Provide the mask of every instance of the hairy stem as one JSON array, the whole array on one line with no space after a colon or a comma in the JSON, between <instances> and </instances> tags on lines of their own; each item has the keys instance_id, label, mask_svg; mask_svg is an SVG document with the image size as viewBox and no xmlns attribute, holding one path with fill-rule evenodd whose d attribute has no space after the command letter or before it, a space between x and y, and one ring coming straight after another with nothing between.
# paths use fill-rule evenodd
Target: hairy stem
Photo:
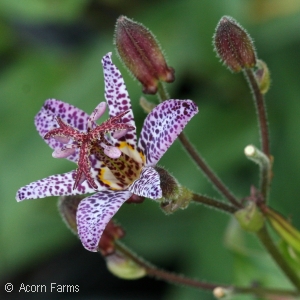
<instances>
[{"instance_id":1,"label":"hairy stem","mask_svg":"<svg viewBox=\"0 0 300 300\"><path fill-rule=\"evenodd\" d=\"M270 155L269 132L268 125L266 108L265 106L264 97L260 90L254 75L252 69L245 69L244 74L248 82L253 95L255 106L257 113L259 127L260 131L261 146L262 152L271 160L273 159ZM260 182L261 192L266 203L268 196L270 187L271 179L271 174L270 170L264 169L262 167L261 171Z\"/></svg>"},{"instance_id":2,"label":"hairy stem","mask_svg":"<svg viewBox=\"0 0 300 300\"><path fill-rule=\"evenodd\" d=\"M240 287L236 286L215 284L201 281L193 279L174 273L158 268L140 258L121 243L117 242L115 245L116 249L125 256L129 258L145 270L147 275L151 277L171 283L178 284L204 290L208 290L212 291L219 287L230 290L233 294L251 294L259 296L268 295L276 295L295 296L299 296L300 294L299 292L291 290L279 289L266 288L258 287Z\"/></svg>"},{"instance_id":3,"label":"hairy stem","mask_svg":"<svg viewBox=\"0 0 300 300\"><path fill-rule=\"evenodd\" d=\"M232 193L226 186L215 174L196 150L190 142L183 132L178 137L181 143L190 155L191 157L196 163L207 177L220 193L220 194L224 196L236 207L242 207L242 206L237 199ZM160 82L158 86L158 96L160 103L168 99L169 99L169 95L164 85Z\"/></svg>"},{"instance_id":4,"label":"hairy stem","mask_svg":"<svg viewBox=\"0 0 300 300\"><path fill-rule=\"evenodd\" d=\"M212 207L216 209L224 211L224 212L232 214L236 212L237 210L237 208L217 200L204 196L196 194L193 194L193 201L203 204L207 206Z\"/></svg>"},{"instance_id":5,"label":"hairy stem","mask_svg":"<svg viewBox=\"0 0 300 300\"><path fill-rule=\"evenodd\" d=\"M261 138L262 150L268 157L270 156L269 135L267 116L267 114L264 101L264 97L260 90L254 75L252 69L245 69L244 72L246 78L249 84L250 88L253 93L253 96L257 112L258 120L260 131Z\"/></svg>"}]
</instances>

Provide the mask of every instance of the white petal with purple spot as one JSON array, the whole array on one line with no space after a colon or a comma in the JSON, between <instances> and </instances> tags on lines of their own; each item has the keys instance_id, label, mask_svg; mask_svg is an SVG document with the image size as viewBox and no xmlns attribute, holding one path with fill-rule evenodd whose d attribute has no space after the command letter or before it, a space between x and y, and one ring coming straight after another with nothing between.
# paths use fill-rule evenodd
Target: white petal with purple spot
<instances>
[{"instance_id":1,"label":"white petal with purple spot","mask_svg":"<svg viewBox=\"0 0 300 300\"><path fill-rule=\"evenodd\" d=\"M160 159L181 132L186 125L190 120L198 111L196 104L190 100L172 100L172 99L163 102L157 106L150 112L146 118L140 135L138 147L142 150L146 157L146 166L154 166Z\"/></svg>"},{"instance_id":2,"label":"white petal with purple spot","mask_svg":"<svg viewBox=\"0 0 300 300\"><path fill-rule=\"evenodd\" d=\"M79 204L76 217L77 219L77 224L78 234L80 238L83 245L87 250L95 252L97 251L99 242L102 234L107 224L110 220L116 213L120 207L126 200L130 198L131 194L129 191L111 191L107 190L107 191L100 192L93 195L82 200Z\"/></svg>"},{"instance_id":3,"label":"white petal with purple spot","mask_svg":"<svg viewBox=\"0 0 300 300\"><path fill-rule=\"evenodd\" d=\"M93 193L96 191L85 181L81 184L73 191L74 179L75 170L64 174L54 175L48 177L31 183L21 188L17 191L16 200L19 202L23 200L29 199L33 199L42 198L50 196L59 196L76 195L89 193ZM98 191L106 189L105 187L101 187L98 182Z\"/></svg>"},{"instance_id":4,"label":"white petal with purple spot","mask_svg":"<svg viewBox=\"0 0 300 300\"><path fill-rule=\"evenodd\" d=\"M111 62L111 53L109 53L103 57L102 62L104 72L105 88L105 97L108 104L110 117L113 117L125 111L130 110L126 115L122 117L122 123L126 123L131 125L135 127L135 124L131 104L129 96L124 81L120 72L115 65ZM112 142L122 141L126 141L130 144L135 147L137 141L136 132L135 128L130 130L128 130L126 134L118 139L118 140L111 136Z\"/></svg>"},{"instance_id":5,"label":"white petal with purple spot","mask_svg":"<svg viewBox=\"0 0 300 300\"><path fill-rule=\"evenodd\" d=\"M152 199L158 199L162 197L162 191L160 185L160 177L157 171L151 167L144 167L140 175L140 178L136 180L129 186L128 190L137 195L140 196Z\"/></svg>"}]
</instances>

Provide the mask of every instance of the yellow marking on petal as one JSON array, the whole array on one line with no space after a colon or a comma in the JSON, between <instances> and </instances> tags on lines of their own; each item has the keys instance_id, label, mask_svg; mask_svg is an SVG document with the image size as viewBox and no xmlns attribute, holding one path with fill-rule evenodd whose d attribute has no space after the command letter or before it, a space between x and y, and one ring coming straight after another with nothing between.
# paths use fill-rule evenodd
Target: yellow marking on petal
<instances>
[{"instance_id":1,"label":"yellow marking on petal","mask_svg":"<svg viewBox=\"0 0 300 300\"><path fill-rule=\"evenodd\" d=\"M102 162L103 167L100 168L98 176L99 180L112 189L118 190L122 190L127 188L131 184L140 177L140 174L145 162L145 157L142 152L137 151L134 146L131 145L126 142L121 142L115 146L120 149L122 153L120 157L115 159L111 158L104 154L102 147L97 149L98 156L98 160Z\"/></svg>"},{"instance_id":2,"label":"yellow marking on petal","mask_svg":"<svg viewBox=\"0 0 300 300\"><path fill-rule=\"evenodd\" d=\"M120 142L120 144L118 147L123 153L127 155L133 159L137 162L141 164L144 164L145 160L145 158L143 154L142 153L137 151L135 147L131 145L126 142Z\"/></svg>"},{"instance_id":3,"label":"yellow marking on petal","mask_svg":"<svg viewBox=\"0 0 300 300\"><path fill-rule=\"evenodd\" d=\"M111 171L106 166L105 168L101 168L99 171L99 175L98 176L101 182L108 186L113 190L120 190L125 189L119 185L118 182L119 182L115 177Z\"/></svg>"}]
</instances>

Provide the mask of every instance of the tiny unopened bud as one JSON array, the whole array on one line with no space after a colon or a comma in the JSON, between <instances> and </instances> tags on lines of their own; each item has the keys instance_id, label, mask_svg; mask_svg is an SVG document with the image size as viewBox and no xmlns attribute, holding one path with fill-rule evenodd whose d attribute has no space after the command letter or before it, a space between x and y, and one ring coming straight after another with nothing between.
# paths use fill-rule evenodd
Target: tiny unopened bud
<instances>
[{"instance_id":1,"label":"tiny unopened bud","mask_svg":"<svg viewBox=\"0 0 300 300\"><path fill-rule=\"evenodd\" d=\"M156 106L157 105L153 103L148 101L146 98L142 97L140 97L140 105L146 113L150 113Z\"/></svg>"},{"instance_id":2,"label":"tiny unopened bud","mask_svg":"<svg viewBox=\"0 0 300 300\"><path fill-rule=\"evenodd\" d=\"M58 199L58 208L59 212L67 226L73 233L77 235L77 231L76 216L77 210L79 203L83 198L83 196L74 195L76 196L71 195L73 196L63 196Z\"/></svg>"},{"instance_id":3,"label":"tiny unopened bud","mask_svg":"<svg viewBox=\"0 0 300 300\"><path fill-rule=\"evenodd\" d=\"M107 265L107 267L111 273L120 278L125 279L132 280L141 278L145 276L146 275L146 271L144 268L137 264L132 260L121 253L117 252L105 257Z\"/></svg>"},{"instance_id":4,"label":"tiny unopened bud","mask_svg":"<svg viewBox=\"0 0 300 300\"><path fill-rule=\"evenodd\" d=\"M164 169L160 167L156 166L155 169L159 173L160 177L160 184L162 191L163 198L161 200L161 207L165 213L170 214L174 212L179 209L186 209L189 204L192 198L192 193L187 189L179 184L175 178Z\"/></svg>"},{"instance_id":5,"label":"tiny unopened bud","mask_svg":"<svg viewBox=\"0 0 300 300\"><path fill-rule=\"evenodd\" d=\"M221 287L217 287L213 290L213 294L217 299L221 299L229 296L232 295L232 289L228 288Z\"/></svg>"},{"instance_id":6,"label":"tiny unopened bud","mask_svg":"<svg viewBox=\"0 0 300 300\"><path fill-rule=\"evenodd\" d=\"M234 214L239 223L244 230L252 232L256 232L260 230L263 227L264 223L264 217L262 213L260 212L255 203L255 202L252 201L248 203L248 205L244 208L239 210Z\"/></svg>"},{"instance_id":7,"label":"tiny unopened bud","mask_svg":"<svg viewBox=\"0 0 300 300\"><path fill-rule=\"evenodd\" d=\"M228 16L224 16L219 22L216 28L216 31L213 38L214 42L215 50L223 63L231 70L234 72L238 72L245 68L253 68L256 64L256 56L254 47L252 39L243 27L236 22L233 18Z\"/></svg>"},{"instance_id":8,"label":"tiny unopened bud","mask_svg":"<svg viewBox=\"0 0 300 300\"><path fill-rule=\"evenodd\" d=\"M260 92L263 94L267 93L270 87L270 81L271 83L270 77L270 73L266 63L261 60L258 59L257 62L257 68L254 74L255 74L255 77L260 89Z\"/></svg>"},{"instance_id":9,"label":"tiny unopened bud","mask_svg":"<svg viewBox=\"0 0 300 300\"><path fill-rule=\"evenodd\" d=\"M156 94L158 87L158 83L160 80L166 82L172 82L175 80L174 69L167 66L163 53L157 41L152 33L144 26L124 16L120 16L117 20L115 34L115 43L119 56L125 65L134 76L136 78L143 84L143 92L149 94Z\"/></svg>"}]
</instances>

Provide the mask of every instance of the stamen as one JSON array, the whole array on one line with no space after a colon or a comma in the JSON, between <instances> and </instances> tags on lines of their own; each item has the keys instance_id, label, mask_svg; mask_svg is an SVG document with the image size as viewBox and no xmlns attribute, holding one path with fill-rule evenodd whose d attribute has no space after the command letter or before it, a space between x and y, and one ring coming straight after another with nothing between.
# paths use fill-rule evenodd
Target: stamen
<instances>
[{"instance_id":1,"label":"stamen","mask_svg":"<svg viewBox=\"0 0 300 300\"><path fill-rule=\"evenodd\" d=\"M69 145L66 145L66 146L59 149L55 149L55 150L52 154L53 157L56 158L65 158L73 154L74 154L75 151L77 147L73 144Z\"/></svg>"},{"instance_id":2,"label":"stamen","mask_svg":"<svg viewBox=\"0 0 300 300\"><path fill-rule=\"evenodd\" d=\"M128 129L125 129L117 131L113 133L112 132L112 136L116 139L118 139L124 136L128 131Z\"/></svg>"},{"instance_id":3,"label":"stamen","mask_svg":"<svg viewBox=\"0 0 300 300\"><path fill-rule=\"evenodd\" d=\"M65 137L61 136L53 136L53 138L57 141L61 143L66 144L70 141L70 138Z\"/></svg>"},{"instance_id":4,"label":"stamen","mask_svg":"<svg viewBox=\"0 0 300 300\"><path fill-rule=\"evenodd\" d=\"M95 122L105 113L106 107L106 102L101 102L94 110L88 119L88 129L92 130L92 126L93 122Z\"/></svg>"},{"instance_id":5,"label":"stamen","mask_svg":"<svg viewBox=\"0 0 300 300\"><path fill-rule=\"evenodd\" d=\"M106 145L103 143L100 144L103 149L104 149L104 153L109 157L115 159L120 157L122 153L119 149L119 148L111 146Z\"/></svg>"}]
</instances>

